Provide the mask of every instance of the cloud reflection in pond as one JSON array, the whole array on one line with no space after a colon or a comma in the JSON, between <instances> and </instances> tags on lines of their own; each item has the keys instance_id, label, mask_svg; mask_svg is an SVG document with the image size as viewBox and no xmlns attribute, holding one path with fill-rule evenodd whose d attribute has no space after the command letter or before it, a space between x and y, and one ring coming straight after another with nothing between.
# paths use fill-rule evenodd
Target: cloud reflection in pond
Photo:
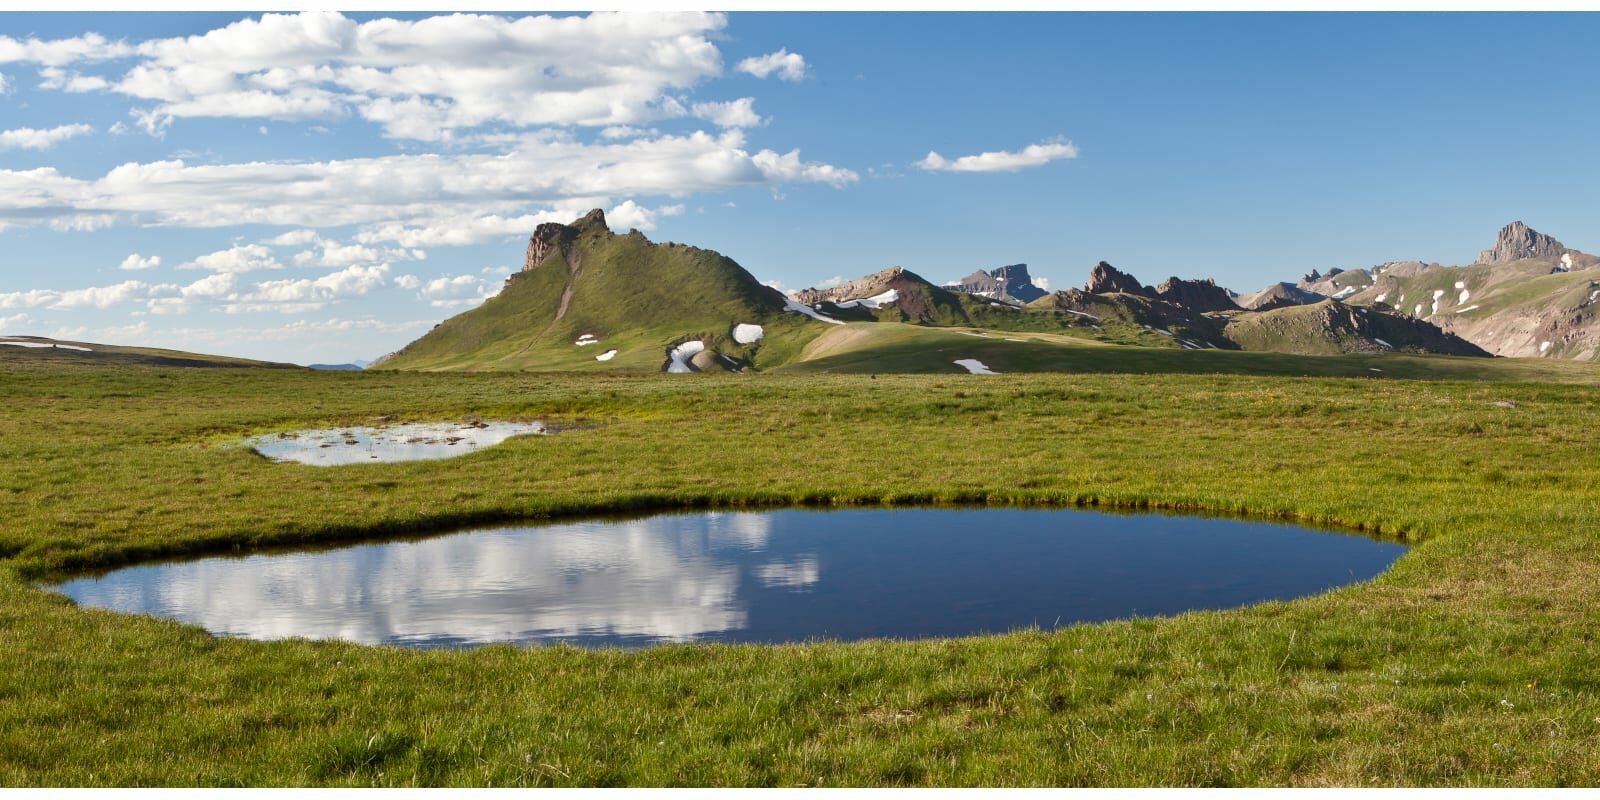
<instances>
[{"instance_id":1,"label":"cloud reflection in pond","mask_svg":"<svg viewBox=\"0 0 1600 800\"><path fill-rule=\"evenodd\" d=\"M1083 511L908 509L855 509L846 511L669 514L630 520L595 520L496 529L328 550L209 559L134 567L57 586L81 604L179 619L224 635L266 639L300 637L423 646L459 646L501 641L636 646L667 642L752 641L950 636L1241 605L1308 594L1375 576L1404 551L1399 544L1274 524L1151 515L1122 516Z\"/></svg>"}]
</instances>

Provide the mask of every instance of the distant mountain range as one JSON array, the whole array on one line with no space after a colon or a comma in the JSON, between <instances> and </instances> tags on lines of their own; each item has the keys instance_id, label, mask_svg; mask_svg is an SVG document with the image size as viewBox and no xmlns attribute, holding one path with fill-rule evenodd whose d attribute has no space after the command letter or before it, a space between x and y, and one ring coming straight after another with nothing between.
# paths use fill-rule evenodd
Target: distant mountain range
<instances>
[{"instance_id":1,"label":"distant mountain range","mask_svg":"<svg viewBox=\"0 0 1600 800\"><path fill-rule=\"evenodd\" d=\"M1048 334L1051 340L1196 350L1252 350L1304 354L1404 352L1486 357L1486 350L1430 321L1380 302L1358 303L1346 300L1377 285L1352 272L1307 276L1303 286L1282 284L1242 297L1208 280L1168 279L1152 288L1103 261L1094 267L1084 288L1050 292L1036 285L1022 263L977 272L941 287L902 267L892 267L840 285L785 294L763 285L738 263L713 251L676 243L654 243L638 231L612 232L598 209L570 224L541 224L529 240L522 270L509 278L502 292L479 307L452 318L375 366L412 369L519 369L664 371L671 372L763 370L803 362L851 348L884 346L885 371L911 347L947 347L947 340L866 335L866 330L889 325L953 329L1004 343L1042 342L1039 338L991 336L983 331ZM1550 241L1528 240L1542 255L1556 252ZM1429 273L1426 265L1401 272Z\"/></svg>"},{"instance_id":2,"label":"distant mountain range","mask_svg":"<svg viewBox=\"0 0 1600 800\"><path fill-rule=\"evenodd\" d=\"M1496 355L1596 360L1600 349L1600 257L1572 248L1517 221L1505 226L1473 265L1452 266L1416 261L1391 262L1364 269L1334 270L1325 275L1313 271L1292 285L1281 283L1238 299L1245 307L1258 308L1315 302L1327 298L1429 322Z\"/></svg>"}]
</instances>

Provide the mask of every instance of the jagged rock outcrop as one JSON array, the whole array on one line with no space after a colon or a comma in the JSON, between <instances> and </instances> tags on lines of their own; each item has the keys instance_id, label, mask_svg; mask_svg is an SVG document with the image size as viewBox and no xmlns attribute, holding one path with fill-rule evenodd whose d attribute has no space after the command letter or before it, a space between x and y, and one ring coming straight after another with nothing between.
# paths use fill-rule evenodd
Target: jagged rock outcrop
<instances>
[{"instance_id":1,"label":"jagged rock outcrop","mask_svg":"<svg viewBox=\"0 0 1600 800\"><path fill-rule=\"evenodd\" d=\"M1022 303L1031 302L1047 295L1047 292L1034 284L1026 264L1014 264L1000 267L991 271L979 270L950 286L965 292L998 299L1010 299Z\"/></svg>"},{"instance_id":2,"label":"jagged rock outcrop","mask_svg":"<svg viewBox=\"0 0 1600 800\"><path fill-rule=\"evenodd\" d=\"M1485 264L1504 264L1526 259L1541 261L1567 269L1575 269L1593 266L1600 262L1600 258L1595 256L1568 248L1552 237L1533 230L1520 221L1515 221L1500 230L1492 247L1480 253L1477 262Z\"/></svg>"},{"instance_id":3,"label":"jagged rock outcrop","mask_svg":"<svg viewBox=\"0 0 1600 800\"><path fill-rule=\"evenodd\" d=\"M566 257L570 255L572 242L582 232L588 230L609 231L603 210L596 208L570 225L559 223L544 223L537 226L527 246L523 271L533 270L554 252L559 251Z\"/></svg>"},{"instance_id":4,"label":"jagged rock outcrop","mask_svg":"<svg viewBox=\"0 0 1600 800\"><path fill-rule=\"evenodd\" d=\"M1261 311L1290 306L1311 304L1320 302L1325 298L1321 295L1301 288L1287 282L1278 282L1255 292L1240 296L1235 303L1245 309Z\"/></svg>"},{"instance_id":5,"label":"jagged rock outcrop","mask_svg":"<svg viewBox=\"0 0 1600 800\"><path fill-rule=\"evenodd\" d=\"M920 277L903 269L899 266L894 266L861 278L828 288L809 288L796 292L793 296L796 301L808 305L814 305L818 303L840 303L880 296L896 288L896 282L905 275L917 281L924 281Z\"/></svg>"},{"instance_id":6,"label":"jagged rock outcrop","mask_svg":"<svg viewBox=\"0 0 1600 800\"><path fill-rule=\"evenodd\" d=\"M1154 293L1131 275L1118 270L1107 262L1101 261L1092 269L1084 291L1095 294L1120 293L1133 294L1148 297L1155 297Z\"/></svg>"},{"instance_id":7,"label":"jagged rock outcrop","mask_svg":"<svg viewBox=\"0 0 1600 800\"><path fill-rule=\"evenodd\" d=\"M1175 277L1170 277L1156 288L1156 296L1161 299L1200 312L1240 310L1240 306L1233 300L1229 292L1215 283L1214 279L1208 278L1204 280L1184 280Z\"/></svg>"}]
</instances>

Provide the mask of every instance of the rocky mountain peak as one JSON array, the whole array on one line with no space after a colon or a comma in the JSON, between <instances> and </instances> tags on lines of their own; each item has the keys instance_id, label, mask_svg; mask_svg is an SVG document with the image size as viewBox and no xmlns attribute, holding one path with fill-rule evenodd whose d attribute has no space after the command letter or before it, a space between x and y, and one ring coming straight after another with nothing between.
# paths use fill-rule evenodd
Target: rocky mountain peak
<instances>
[{"instance_id":1,"label":"rocky mountain peak","mask_svg":"<svg viewBox=\"0 0 1600 800\"><path fill-rule=\"evenodd\" d=\"M1153 293L1132 276L1117 269L1107 262L1101 260L1091 271L1088 281L1085 286L1085 292L1096 294L1115 293L1119 292L1151 297Z\"/></svg>"},{"instance_id":2,"label":"rocky mountain peak","mask_svg":"<svg viewBox=\"0 0 1600 800\"><path fill-rule=\"evenodd\" d=\"M793 296L797 301L808 305L825 302L845 302L851 300L877 296L891 289L896 289L902 281L908 279L918 283L924 283L923 279L899 266L894 266L858 279L827 288L810 288L796 292Z\"/></svg>"},{"instance_id":3,"label":"rocky mountain peak","mask_svg":"<svg viewBox=\"0 0 1600 800\"><path fill-rule=\"evenodd\" d=\"M1240 307L1227 290L1217 285L1213 279L1209 278L1202 280L1184 280L1175 277L1170 277L1156 288L1156 297L1198 312L1238 310Z\"/></svg>"},{"instance_id":4,"label":"rocky mountain peak","mask_svg":"<svg viewBox=\"0 0 1600 800\"><path fill-rule=\"evenodd\" d=\"M572 240L576 233L576 229L560 223L543 223L537 226L527 245L523 270L527 271L536 268L552 253L558 250L565 252L569 250Z\"/></svg>"},{"instance_id":5,"label":"rocky mountain peak","mask_svg":"<svg viewBox=\"0 0 1600 800\"><path fill-rule=\"evenodd\" d=\"M569 254L573 240L580 234L587 231L609 232L603 209L595 208L569 225L558 223L543 223L537 226L527 246L523 271L533 270L554 252L558 250L565 256Z\"/></svg>"},{"instance_id":6,"label":"rocky mountain peak","mask_svg":"<svg viewBox=\"0 0 1600 800\"><path fill-rule=\"evenodd\" d=\"M609 231L604 212L599 208L595 208L573 223L572 226L581 230L592 230Z\"/></svg>"},{"instance_id":7,"label":"rocky mountain peak","mask_svg":"<svg viewBox=\"0 0 1600 800\"><path fill-rule=\"evenodd\" d=\"M1531 259L1548 262L1553 264L1560 263L1569 250L1562 243L1547 235L1535 231L1520 221L1516 221L1501 229L1493 246L1479 255L1477 262L1487 264L1508 263L1525 259Z\"/></svg>"},{"instance_id":8,"label":"rocky mountain peak","mask_svg":"<svg viewBox=\"0 0 1600 800\"><path fill-rule=\"evenodd\" d=\"M986 271L980 269L963 279L954 283L953 286L963 291L988 297L1007 298L1026 303L1045 296L1047 292L1035 285L1030 275L1026 264L1013 264Z\"/></svg>"}]
</instances>

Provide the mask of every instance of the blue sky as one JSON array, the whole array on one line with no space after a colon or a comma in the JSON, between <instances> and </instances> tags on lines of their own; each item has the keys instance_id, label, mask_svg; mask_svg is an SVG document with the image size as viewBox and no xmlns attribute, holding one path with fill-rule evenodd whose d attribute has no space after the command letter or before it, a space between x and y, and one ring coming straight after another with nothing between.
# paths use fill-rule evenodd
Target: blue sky
<instances>
[{"instance_id":1,"label":"blue sky","mask_svg":"<svg viewBox=\"0 0 1600 800\"><path fill-rule=\"evenodd\" d=\"M640 226L655 240L688 242L725 252L762 279L797 289L900 264L938 282L1007 263L1026 262L1055 289L1080 284L1092 263L1103 258L1153 284L1166 276L1209 277L1242 292L1316 268L1364 266L1404 258L1467 264L1504 223L1518 218L1576 248L1600 251L1600 84L1592 79L1597 15L813 14L432 18L419 14L259 15L227 14L0 14L0 332L162 346L303 362L376 358L495 291L536 223L605 207L617 228Z\"/></svg>"}]
</instances>

